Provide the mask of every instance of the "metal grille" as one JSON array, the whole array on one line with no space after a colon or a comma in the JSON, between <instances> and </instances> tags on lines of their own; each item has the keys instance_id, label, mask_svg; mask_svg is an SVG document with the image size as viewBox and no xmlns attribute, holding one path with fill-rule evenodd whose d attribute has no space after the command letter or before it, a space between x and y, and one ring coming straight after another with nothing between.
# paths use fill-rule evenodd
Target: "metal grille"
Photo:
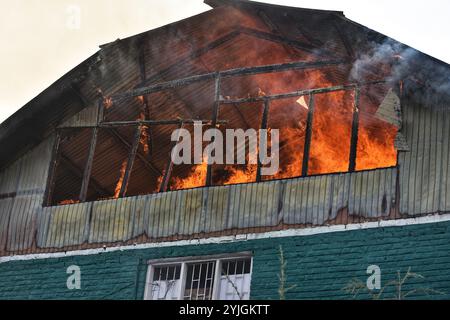
<instances>
[{"instance_id":1,"label":"metal grille","mask_svg":"<svg viewBox=\"0 0 450 320\"><path fill-rule=\"evenodd\" d=\"M177 263L169 261L160 265L153 265L150 270L146 298L154 300L212 300L216 299L225 300L248 300L250 297L251 271L252 259L249 257L240 257L234 258L212 258L201 261L181 261Z\"/></svg>"},{"instance_id":2,"label":"metal grille","mask_svg":"<svg viewBox=\"0 0 450 320\"><path fill-rule=\"evenodd\" d=\"M245 259L234 260L226 261L222 262L220 283L219 298L221 300L248 300L250 297L251 269L251 261L250 257Z\"/></svg>"},{"instance_id":3,"label":"metal grille","mask_svg":"<svg viewBox=\"0 0 450 320\"><path fill-rule=\"evenodd\" d=\"M181 283L180 279L181 271L181 264L173 266L167 266L155 267L153 273L153 280L151 284L151 290L152 300L176 300L178 299Z\"/></svg>"},{"instance_id":4,"label":"metal grille","mask_svg":"<svg viewBox=\"0 0 450 320\"><path fill-rule=\"evenodd\" d=\"M213 290L216 261L192 264L187 264L187 272L185 289L184 296L184 300L211 300Z\"/></svg>"}]
</instances>

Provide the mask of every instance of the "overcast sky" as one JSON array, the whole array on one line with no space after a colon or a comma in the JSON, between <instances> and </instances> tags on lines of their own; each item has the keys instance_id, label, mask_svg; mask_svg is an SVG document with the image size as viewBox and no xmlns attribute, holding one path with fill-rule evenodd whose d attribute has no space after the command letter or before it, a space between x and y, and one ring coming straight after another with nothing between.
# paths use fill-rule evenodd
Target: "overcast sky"
<instances>
[{"instance_id":1,"label":"overcast sky","mask_svg":"<svg viewBox=\"0 0 450 320\"><path fill-rule=\"evenodd\" d=\"M209 6L203 4L203 0L13 0L0 0L0 38L2 42L0 50L0 122L2 122L30 100L71 69L97 51L99 45L158 27L209 10ZM261 1L292 6L343 11L347 17L444 61L450 64L450 0L444 0L277 0Z\"/></svg>"}]
</instances>

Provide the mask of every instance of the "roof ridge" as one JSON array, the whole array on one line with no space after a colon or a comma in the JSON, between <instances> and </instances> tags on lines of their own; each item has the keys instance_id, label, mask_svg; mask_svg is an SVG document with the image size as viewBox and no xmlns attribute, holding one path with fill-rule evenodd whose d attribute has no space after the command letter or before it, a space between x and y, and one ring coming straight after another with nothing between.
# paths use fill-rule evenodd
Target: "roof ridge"
<instances>
[{"instance_id":1,"label":"roof ridge","mask_svg":"<svg viewBox=\"0 0 450 320\"><path fill-rule=\"evenodd\" d=\"M247 0L204 0L204 3L214 8L227 5L253 5L269 7L293 9L297 10L317 12L326 13L333 13L335 14L344 15L343 11L331 10L316 9L308 8L294 7L288 6L262 2Z\"/></svg>"}]
</instances>

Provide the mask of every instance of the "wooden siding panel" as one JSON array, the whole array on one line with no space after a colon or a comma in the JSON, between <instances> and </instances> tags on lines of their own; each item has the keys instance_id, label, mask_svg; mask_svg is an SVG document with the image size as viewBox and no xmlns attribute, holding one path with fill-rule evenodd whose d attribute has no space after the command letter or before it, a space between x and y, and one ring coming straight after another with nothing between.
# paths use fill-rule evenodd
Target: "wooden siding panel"
<instances>
[{"instance_id":1,"label":"wooden siding panel","mask_svg":"<svg viewBox=\"0 0 450 320\"><path fill-rule=\"evenodd\" d=\"M448 128L450 112L442 110L433 110L429 107L419 106L409 101L404 109L404 126L403 130L411 150L410 152L401 152L399 157L400 173L400 212L405 215L414 216L449 211L448 202L449 196L447 187L449 178L449 155L448 149L450 137Z\"/></svg>"}]
</instances>

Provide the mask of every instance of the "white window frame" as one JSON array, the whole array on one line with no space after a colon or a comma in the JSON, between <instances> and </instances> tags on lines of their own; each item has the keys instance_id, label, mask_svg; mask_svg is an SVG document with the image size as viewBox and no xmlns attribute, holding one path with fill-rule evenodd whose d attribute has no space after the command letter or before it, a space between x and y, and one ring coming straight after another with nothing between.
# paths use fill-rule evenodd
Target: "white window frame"
<instances>
[{"instance_id":1,"label":"white window frame","mask_svg":"<svg viewBox=\"0 0 450 320\"><path fill-rule=\"evenodd\" d=\"M183 257L164 259L151 260L147 261L148 266L146 280L144 296L144 300L152 300L152 289L154 272L155 268L170 266L181 265L180 277L181 283L181 289L178 296L178 300L184 300L185 287L187 274L187 265L194 263L200 263L215 262L215 269L213 287L213 291L211 296L211 300L217 300L220 296L220 287L221 279L222 263L235 260L246 259L250 259L250 284L252 279L253 267L253 258L251 252L240 252L242 253L216 255L195 257Z\"/></svg>"}]
</instances>

